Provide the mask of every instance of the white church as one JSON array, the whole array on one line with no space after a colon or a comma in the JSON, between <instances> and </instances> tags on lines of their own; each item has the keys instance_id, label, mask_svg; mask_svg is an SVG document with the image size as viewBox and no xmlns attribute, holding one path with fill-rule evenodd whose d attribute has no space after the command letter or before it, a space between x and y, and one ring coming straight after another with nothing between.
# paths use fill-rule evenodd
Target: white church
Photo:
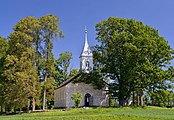
<instances>
[{"instance_id":1,"label":"white church","mask_svg":"<svg viewBox=\"0 0 174 120\"><path fill-rule=\"evenodd\" d=\"M107 84L103 89L97 90L99 89L94 89L94 86L90 84L86 84L81 82L79 83L73 83L73 80L80 76L81 75L78 75L68 79L60 85L59 86L54 92L54 104L55 108L69 108L74 107L74 102L71 97L74 93L78 93L78 92L82 94L82 100L80 106L82 107L87 106L85 107L94 106L101 106L105 107L109 106L109 98L107 94L106 95L106 91L108 88ZM85 30L85 39L84 46L82 52L80 56L80 69L83 71L81 72L89 73L91 69L92 71L93 65L93 56L92 52L88 43L87 34L87 30Z\"/></svg>"}]
</instances>

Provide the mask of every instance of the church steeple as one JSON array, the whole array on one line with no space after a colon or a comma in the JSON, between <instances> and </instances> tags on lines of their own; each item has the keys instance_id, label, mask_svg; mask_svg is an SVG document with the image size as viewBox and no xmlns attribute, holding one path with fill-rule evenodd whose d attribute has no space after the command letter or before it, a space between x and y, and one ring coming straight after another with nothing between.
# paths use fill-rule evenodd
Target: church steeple
<instances>
[{"instance_id":1,"label":"church steeple","mask_svg":"<svg viewBox=\"0 0 174 120\"><path fill-rule=\"evenodd\" d=\"M87 73L91 72L89 71L92 70L93 64L93 55L90 49L90 47L88 43L87 32L86 26L85 28L85 40L82 52L80 56L80 68L83 72Z\"/></svg>"},{"instance_id":2,"label":"church steeple","mask_svg":"<svg viewBox=\"0 0 174 120\"><path fill-rule=\"evenodd\" d=\"M92 56L92 51L91 53L90 47L88 43L87 34L87 29L85 27L85 40L82 52L81 51L81 56Z\"/></svg>"}]
</instances>

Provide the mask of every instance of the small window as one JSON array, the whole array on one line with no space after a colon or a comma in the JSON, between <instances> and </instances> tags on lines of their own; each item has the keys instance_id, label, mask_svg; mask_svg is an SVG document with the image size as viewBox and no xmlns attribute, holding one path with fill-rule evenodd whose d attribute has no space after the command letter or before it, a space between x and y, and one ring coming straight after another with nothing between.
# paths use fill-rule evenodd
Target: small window
<instances>
[{"instance_id":1,"label":"small window","mask_svg":"<svg viewBox=\"0 0 174 120\"><path fill-rule=\"evenodd\" d=\"M91 67L89 65L89 61L87 61L86 64L86 68L87 68Z\"/></svg>"}]
</instances>

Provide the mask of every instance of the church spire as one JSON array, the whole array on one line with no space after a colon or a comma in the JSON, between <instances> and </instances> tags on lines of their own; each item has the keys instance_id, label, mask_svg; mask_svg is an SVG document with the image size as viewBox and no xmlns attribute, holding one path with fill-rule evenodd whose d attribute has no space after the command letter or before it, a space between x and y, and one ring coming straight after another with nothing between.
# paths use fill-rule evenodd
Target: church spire
<instances>
[{"instance_id":1,"label":"church spire","mask_svg":"<svg viewBox=\"0 0 174 120\"><path fill-rule=\"evenodd\" d=\"M92 69L93 65L93 55L90 49L90 47L88 43L87 32L86 25L85 28L85 39L83 48L82 52L80 56L80 68L83 72L90 73L88 72Z\"/></svg>"},{"instance_id":2,"label":"church spire","mask_svg":"<svg viewBox=\"0 0 174 120\"><path fill-rule=\"evenodd\" d=\"M88 43L87 30L86 26L85 25L85 37L84 46L82 51L81 56L92 56L92 51L91 53L90 47Z\"/></svg>"},{"instance_id":3,"label":"church spire","mask_svg":"<svg viewBox=\"0 0 174 120\"><path fill-rule=\"evenodd\" d=\"M85 45L87 43L88 45L87 38L87 29L85 25Z\"/></svg>"}]
</instances>

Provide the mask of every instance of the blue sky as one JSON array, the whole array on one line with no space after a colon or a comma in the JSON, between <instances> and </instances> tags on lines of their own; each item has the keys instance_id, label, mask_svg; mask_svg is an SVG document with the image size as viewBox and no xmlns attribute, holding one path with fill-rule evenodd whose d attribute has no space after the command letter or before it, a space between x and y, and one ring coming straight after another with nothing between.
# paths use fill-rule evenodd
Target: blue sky
<instances>
[{"instance_id":1,"label":"blue sky","mask_svg":"<svg viewBox=\"0 0 174 120\"><path fill-rule=\"evenodd\" d=\"M60 18L60 29L64 32L65 38L54 41L54 46L53 51L56 58L57 58L61 52L67 51L71 51L73 54L73 58L70 68L79 68L79 57L82 50L83 45L84 41L84 26L87 26L88 32L88 41L91 46L96 44L96 39L95 25L99 22L103 20L107 19L111 16L116 17L133 18L133 19L142 21L144 24L149 25L153 27L159 31L159 34L165 38L173 49L174 47L174 0L1 0L0 15L0 36L6 37L13 31L12 28L19 20L28 16L33 16L38 18L45 15L49 14L53 14Z\"/></svg>"}]
</instances>

